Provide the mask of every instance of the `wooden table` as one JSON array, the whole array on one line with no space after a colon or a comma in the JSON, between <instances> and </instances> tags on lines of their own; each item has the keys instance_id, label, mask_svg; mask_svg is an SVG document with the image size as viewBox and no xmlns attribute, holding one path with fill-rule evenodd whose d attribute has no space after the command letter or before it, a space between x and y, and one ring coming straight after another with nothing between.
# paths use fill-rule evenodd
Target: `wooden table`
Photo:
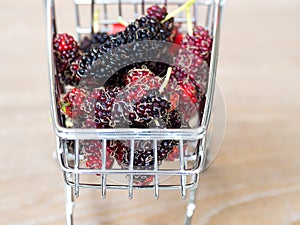
<instances>
[{"instance_id":1,"label":"wooden table","mask_svg":"<svg viewBox=\"0 0 300 225\"><path fill-rule=\"evenodd\" d=\"M226 101L227 121L226 133L220 153L212 166L201 177L200 186L197 198L197 209L193 224L202 225L300 225L300 96L299 55L300 26L299 1L293 0L282 1L240 0L230 0L226 5L222 35L218 74L218 81ZM42 1L5 1L1 3L0 12L1 41L0 124L1 157L0 196L0 225L59 225L64 224L64 191L62 175L56 162L52 157L55 146L54 134L49 119L49 105L44 14ZM127 193L113 191L109 192L106 200L101 200L99 192L89 190L81 192L81 197L76 200L76 221L81 225L125 225L129 224L150 225L164 224L169 225L182 224L186 201L181 200L178 192L161 192L159 201L154 200L152 192L134 192L134 200L127 200Z\"/></svg>"}]
</instances>

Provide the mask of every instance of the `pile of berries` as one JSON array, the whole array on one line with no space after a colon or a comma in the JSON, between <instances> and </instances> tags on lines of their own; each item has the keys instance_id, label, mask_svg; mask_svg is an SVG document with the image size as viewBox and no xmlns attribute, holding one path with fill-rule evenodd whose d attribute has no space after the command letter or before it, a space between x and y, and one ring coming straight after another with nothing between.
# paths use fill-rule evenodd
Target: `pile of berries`
<instances>
[{"instance_id":1,"label":"pile of berries","mask_svg":"<svg viewBox=\"0 0 300 225\"><path fill-rule=\"evenodd\" d=\"M179 33L180 24L174 24L174 18L166 19L168 14L166 8L155 5L147 9L147 14L131 23L121 31L109 34L99 32L86 37L78 44L70 34L57 34L53 40L53 48L56 65L57 76L63 91L60 103L60 107L63 117L72 121L73 128L95 128L99 129L114 128L153 128L184 129L193 126L190 121L195 118L199 122L202 117L212 45L212 39L207 30L200 26L196 26L192 34L184 35ZM131 155L133 152L133 168L138 169L153 169L154 163L154 145L152 140L139 140L134 142L134 151L130 150L132 146L128 141L114 140L108 140L106 146L105 167L109 169L115 165L125 169L129 167ZM87 167L95 169L102 169L103 141L91 140L80 141L80 151L84 153ZM172 140L162 140L157 142L157 162L160 166L164 160L174 161L179 157L178 141ZM172 49L161 48L162 54L174 56L173 64L155 61L156 53L150 56L151 60L132 61L132 58L136 59L148 56L157 47L157 41L167 43L172 43L177 46L178 53L175 57ZM152 176L146 176L134 175L134 182L138 185L146 185L152 182ZM156 42L146 42L152 40Z\"/></svg>"}]
</instances>

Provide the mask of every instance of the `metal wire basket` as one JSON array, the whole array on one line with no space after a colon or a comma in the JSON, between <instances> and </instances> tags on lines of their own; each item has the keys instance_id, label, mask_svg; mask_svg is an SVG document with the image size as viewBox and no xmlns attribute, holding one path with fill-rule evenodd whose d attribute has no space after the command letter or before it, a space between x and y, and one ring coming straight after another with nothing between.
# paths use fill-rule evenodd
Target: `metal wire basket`
<instances>
[{"instance_id":1,"label":"metal wire basket","mask_svg":"<svg viewBox=\"0 0 300 225\"><path fill-rule=\"evenodd\" d=\"M221 18L224 1L218 0L196 0L193 6L192 15L192 22L203 25L209 30L213 40L205 105L201 124L195 128L185 129L141 129L135 128L121 129L90 129L66 128L62 123L59 106L59 97L61 88L57 80L55 62L53 52L53 37L57 32L54 0L46 0L47 31L51 109L53 124L57 139L57 159L62 170L66 186L66 201L67 225L73 224L73 208L74 196L78 197L80 188L91 188L100 189L103 199L109 189L128 190L129 199L133 197L133 190L137 189L141 190L146 189L154 190L154 197L159 198L159 189L180 190L183 199L189 192L189 201L185 220L185 224L190 224L195 206L195 195L199 180L199 175L207 166L206 160L208 147L207 136L209 128L214 95L219 43ZM159 4L167 4L168 8L181 6L186 1L178 0L161 1L125 0L74 0L76 20L76 25L75 29L80 41L82 35L91 33L93 28L90 24L95 24L94 7L98 7L103 12L103 16L96 21L100 27L101 31L109 31L111 24L118 23L120 17L126 21L130 21L142 14L148 5ZM109 140L127 140L130 144L131 157L129 168L113 168L109 169L105 167L106 157L106 146ZM80 165L84 158L80 152L80 142L84 140L97 140L102 142L102 168L98 169L86 168ZM134 141L147 140L152 140L153 145L154 165L152 169L136 169L133 165ZM178 140L179 156L178 162L163 167L158 166L157 153L158 143L163 140ZM150 184L142 185L135 185L132 177L137 176L153 176L154 180ZM89 24L84 26L82 22L81 7L90 6ZM175 19L182 24L181 31L185 33L187 20L183 12ZM111 19L109 12L110 7L118 8L118 15ZM128 18L122 13L124 6L132 8L132 12ZM126 174L126 180L119 179ZM74 145L70 149L70 141ZM200 11L205 13L200 16Z\"/></svg>"}]
</instances>

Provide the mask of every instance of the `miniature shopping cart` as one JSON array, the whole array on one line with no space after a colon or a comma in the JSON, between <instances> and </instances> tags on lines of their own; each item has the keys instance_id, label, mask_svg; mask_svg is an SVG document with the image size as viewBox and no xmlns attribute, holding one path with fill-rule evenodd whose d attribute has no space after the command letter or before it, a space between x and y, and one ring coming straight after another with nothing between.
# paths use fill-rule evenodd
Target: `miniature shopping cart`
<instances>
[{"instance_id":1,"label":"miniature shopping cart","mask_svg":"<svg viewBox=\"0 0 300 225\"><path fill-rule=\"evenodd\" d=\"M209 153L208 138L215 88L221 18L224 1L220 0L196 0L191 10L192 22L201 24L207 28L213 38L213 43L210 63L205 105L201 122L197 127L186 129L162 129L156 128L142 129L134 128L90 129L70 128L66 127L59 106L59 99L62 89L56 75L56 68L52 45L53 37L57 32L57 21L54 0L46 0L47 30L49 61L49 71L51 106L52 118L57 140L57 159L62 170L66 188L66 203L67 225L73 224L73 215L74 197L78 197L80 189L85 188L99 189L103 199L109 190L128 190L129 199L133 197L134 190L153 190L155 198L159 197L159 190L179 190L184 199L188 194L189 201L184 225L191 224L191 220L195 206L195 195L199 180L199 174L205 170L212 159L207 160ZM145 12L145 7L155 4L164 4L169 8L176 8L187 2L182 0L118 0L74 0L75 10L75 28L79 41L85 35L93 32L95 23L101 31L109 31L111 25L120 22L120 18L124 21L132 21ZM130 144L131 156L129 168L114 168L109 169L105 167L106 157L105 150L109 140L127 140ZM103 150L102 159L103 168L93 169L82 166L84 158L80 151L80 142L86 140L101 140ZM133 166L134 142L145 139L153 141L154 164L152 169L137 169ZM174 140L178 141L179 156L177 161L165 167L159 167L157 160L157 154L158 143L162 140ZM136 185L133 181L133 176L153 176L153 182L143 185ZM180 32L186 32L186 27L187 20L184 11L175 19L182 24ZM111 7L118 9L118 15L111 19L109 11ZM127 12L131 7L132 13L126 16L124 12L124 6ZM95 13L97 9L102 12L101 16L95 17ZM82 8L91 9L83 15ZM89 22L83 25L83 16Z\"/></svg>"}]
</instances>

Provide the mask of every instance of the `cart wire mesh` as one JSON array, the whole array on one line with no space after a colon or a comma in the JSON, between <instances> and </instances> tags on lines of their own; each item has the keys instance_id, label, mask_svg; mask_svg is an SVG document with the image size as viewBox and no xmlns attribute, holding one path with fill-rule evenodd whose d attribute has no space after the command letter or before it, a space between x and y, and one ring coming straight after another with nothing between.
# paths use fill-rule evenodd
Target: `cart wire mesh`
<instances>
[{"instance_id":1,"label":"cart wire mesh","mask_svg":"<svg viewBox=\"0 0 300 225\"><path fill-rule=\"evenodd\" d=\"M225 1L217 0L196 0L192 9L192 22L203 24L209 31L213 39L213 43L209 68L207 91L205 95L206 99L201 123L198 127L186 129L146 129L130 128L126 129L120 128L90 129L68 128L63 125L63 121L59 107L59 97L61 93L61 88L57 80L57 74L53 52L53 37L58 31L57 27L54 0L46 0L47 34L50 91L51 113L53 124L57 139L57 158L67 186L67 224L73 224L72 211L73 194L78 198L80 188L92 188L100 190L102 198L106 197L107 190L128 190L128 197L132 198L134 189L142 190L147 189L153 190L155 198L159 199L159 190L179 190L184 199L187 194L187 190L191 189L188 209L194 208L195 193L199 180L199 174L205 169L207 150L207 133L210 123L215 88L219 43L222 11ZM94 32L93 28L96 21L101 32L107 32L111 29L111 25L118 23L121 19L125 21L132 21L145 12L146 7L155 4L167 5L168 8L176 8L182 6L186 1L176 0L147 1L141 0L74 0L75 10L75 30L80 41L84 35ZM106 147L111 140L123 140L128 142L130 147L130 163L128 168L106 168ZM89 140L96 140L102 143L102 169L93 169L84 167L81 162L85 160L80 150L81 143ZM134 142L143 140L151 140L153 148L154 164L152 168L136 169L133 163L134 159ZM177 162L164 167L159 166L158 157L158 144L164 140L173 140L178 143L179 155ZM134 176L153 176L153 182L145 185L138 185L134 183ZM187 32L187 20L185 15L182 13L177 16L175 21L181 24L181 32ZM83 25L81 11L83 7L89 7L90 11L88 23ZM109 11L111 7L118 9L117 17L110 18ZM132 12L127 18L124 12L128 7L132 7ZM95 21L95 10L101 10L101 17ZM185 224L190 224L192 213L188 212ZM199 21L199 13L202 12L203 21ZM125 180L118 180L121 175ZM69 147L72 142L72 149Z\"/></svg>"},{"instance_id":2,"label":"cart wire mesh","mask_svg":"<svg viewBox=\"0 0 300 225\"><path fill-rule=\"evenodd\" d=\"M224 2L216 1L201 0L194 4L193 9L193 22L196 23L199 7L205 6L207 13L205 21L206 28L209 29L214 41L213 43L208 85L204 114L201 126L191 129L136 129L132 128L128 129L78 129L74 128L70 129L62 126L58 104L59 89L55 75L56 71L54 60L52 42L53 36L57 31L55 17L54 0L47 0L47 30L48 34L49 68L51 107L54 128L57 136L57 146L58 160L63 172L66 183L75 188L75 195L79 196L79 188L96 188L101 189L102 197L105 197L107 189L128 189L129 197L132 198L133 194L133 189L153 189L156 199L159 195L159 189L179 189L184 198L186 194L186 189L194 188L198 185L199 173L205 168L206 144L205 138L209 124L215 85L215 80L217 64L221 11ZM108 141L113 139L126 140L130 142L131 157L129 169L105 169L106 153L105 149ZM102 142L103 152L102 157L103 165L101 169L80 168L80 162L83 156L79 153L80 140L98 140ZM168 139L177 140L180 153L178 167L170 169L170 168L163 169L158 166L157 155L157 146L159 141ZM134 149L134 142L137 140L149 140L153 140L154 167L152 169L136 170L133 165ZM103 7L104 18L101 22L103 29L108 29L109 25L117 23L118 19L110 19L107 14L108 8L111 7L119 6L119 16L122 16L122 7L130 5L134 8L134 18L123 18L130 21L139 16L138 6L144 5L144 1L133 0L121 1L94 1L95 6ZM80 7L84 5L91 5L93 1L81 0L75 0L76 24L76 31L79 37L84 34L92 32L90 27L82 27L80 19ZM133 175L150 175L154 176L154 182L150 185L143 186L133 185ZM107 184L108 176L122 174L128 176L128 184ZM179 176L179 184L164 184L160 182L160 176ZM101 182L90 182L81 180L81 176L101 174ZM192 142L195 147L195 151L189 152L184 146L184 142ZM172 1L168 0L168 6L179 6L183 4L183 1ZM67 141L74 141L74 153L69 152ZM176 19L183 24L187 22L183 15ZM164 4L164 1L147 1L147 4L156 4L160 3ZM90 23L94 23L92 15ZM194 165L188 168L188 164Z\"/></svg>"}]
</instances>

